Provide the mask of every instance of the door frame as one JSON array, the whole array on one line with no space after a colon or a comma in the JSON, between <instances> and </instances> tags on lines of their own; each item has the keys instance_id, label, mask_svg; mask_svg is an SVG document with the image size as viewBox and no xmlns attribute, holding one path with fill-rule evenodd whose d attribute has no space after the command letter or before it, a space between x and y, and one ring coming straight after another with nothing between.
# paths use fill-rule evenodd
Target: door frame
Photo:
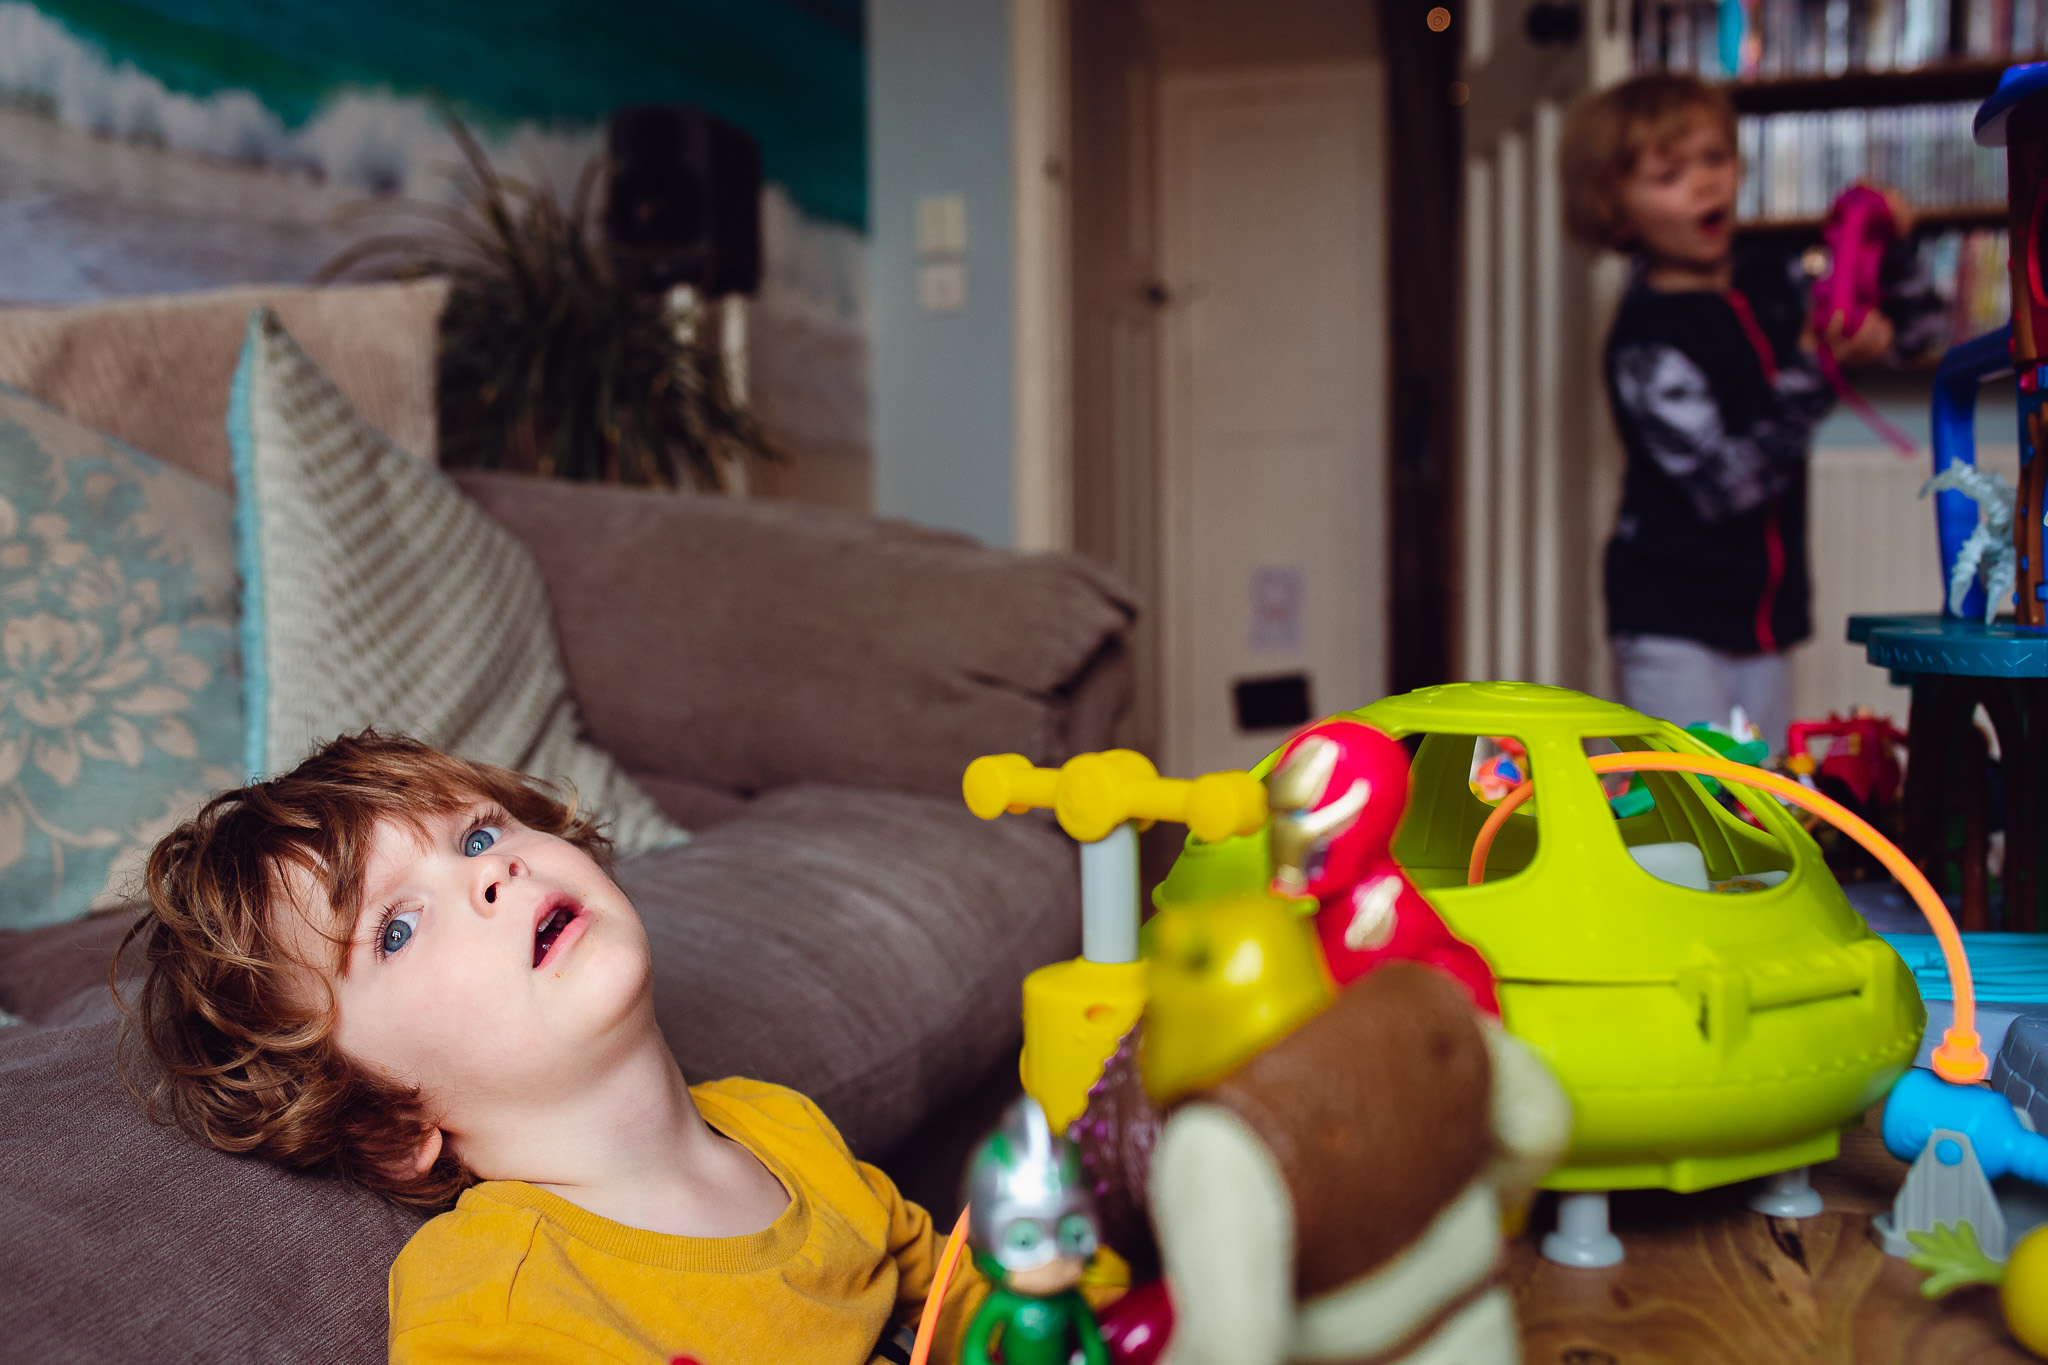
<instances>
[{"instance_id":1,"label":"door frame","mask_svg":"<svg viewBox=\"0 0 2048 1365\"><path fill-rule=\"evenodd\" d=\"M1073 403L1070 383L1072 302L1069 260L1071 230L1067 167L1070 58L1067 0L1009 0L1011 104L1012 278L1012 545L1021 551L1065 551L1073 547Z\"/></svg>"}]
</instances>

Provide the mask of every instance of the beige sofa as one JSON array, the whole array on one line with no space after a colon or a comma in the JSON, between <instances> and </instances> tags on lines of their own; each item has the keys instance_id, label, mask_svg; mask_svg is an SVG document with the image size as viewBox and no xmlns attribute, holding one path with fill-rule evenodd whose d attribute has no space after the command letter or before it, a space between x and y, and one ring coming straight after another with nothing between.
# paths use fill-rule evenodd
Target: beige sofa
<instances>
[{"instance_id":1,"label":"beige sofa","mask_svg":"<svg viewBox=\"0 0 2048 1365\"><path fill-rule=\"evenodd\" d=\"M930 1137L1015 1062L1018 986L1027 970L1078 949L1074 849L1043 822L973 820L957 796L960 770L976 753L1015 750L1047 763L1106 743L1130 692L1125 644L1134 607L1117 583L1078 559L998 554L960 538L842 512L463 474L463 487L532 549L549 583L558 630L586 727L695 838L686 846L622 862L616 873L650 927L661 1024L693 1080L740 1072L791 1084L813 1095L865 1156L950 1150ZM0 1008L29 1022L0 1030L0 1357L27 1360L378 1360L384 1354L384 1270L419 1218L360 1191L212 1152L144 1121L114 1071L115 1010L103 983L124 914L0 936ZM230 480L221 417L250 292L62 313L0 313L0 378L224 487ZM260 294L372 421L419 448L432 443L433 285Z\"/></svg>"}]
</instances>

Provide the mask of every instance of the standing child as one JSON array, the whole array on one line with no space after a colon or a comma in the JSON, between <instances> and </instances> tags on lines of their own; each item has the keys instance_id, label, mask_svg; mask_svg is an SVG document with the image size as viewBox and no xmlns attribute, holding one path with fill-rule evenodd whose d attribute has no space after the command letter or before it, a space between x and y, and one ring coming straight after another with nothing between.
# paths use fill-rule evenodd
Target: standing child
<instances>
[{"instance_id":1,"label":"standing child","mask_svg":"<svg viewBox=\"0 0 2048 1365\"><path fill-rule=\"evenodd\" d=\"M1632 253L1635 271L1606 343L1605 375L1611 408L1628 456L1622 503L1604 565L1607 613L1622 701L1639 710L1680 723L1723 721L1737 703L1755 720L1774 751L1782 749L1793 703L1785 650L1810 635L1807 511L1808 458L1814 430L1833 402L1818 370L1803 271L1781 256L1737 256L1732 239L1739 172L1734 111L1723 92L1688 75L1644 75L1596 94L1574 109L1563 136L1560 160L1570 230L1593 245ZM1893 351L1902 326L1934 317L1924 286L1904 287L1912 259L1904 235L1885 261L1885 304L1848 337L1833 319L1825 336L1843 367L1869 363Z\"/></svg>"}]
</instances>

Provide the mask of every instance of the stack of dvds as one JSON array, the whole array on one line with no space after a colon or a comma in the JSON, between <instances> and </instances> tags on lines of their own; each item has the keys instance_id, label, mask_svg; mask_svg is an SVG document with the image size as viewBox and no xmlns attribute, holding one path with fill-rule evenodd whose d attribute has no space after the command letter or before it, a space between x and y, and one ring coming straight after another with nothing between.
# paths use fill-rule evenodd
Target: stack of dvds
<instances>
[{"instance_id":1,"label":"stack of dvds","mask_svg":"<svg viewBox=\"0 0 2048 1365\"><path fill-rule=\"evenodd\" d=\"M1739 221L1768 222L1819 218L1842 190L1861 181L1898 189L1916 208L1995 209L2006 197L2004 149L1978 147L1971 136L1977 102L1787 112L1741 117L1737 131L1745 170L1736 208Z\"/></svg>"},{"instance_id":2,"label":"stack of dvds","mask_svg":"<svg viewBox=\"0 0 2048 1365\"><path fill-rule=\"evenodd\" d=\"M1907 70L1946 60L1988 60L2048 53L2048 0L1745 0L1744 34L1737 71L1724 71L1717 43L1719 6L1706 0L1637 0L1633 11L1636 69L1690 71L1709 79L1833 75L1856 71Z\"/></svg>"},{"instance_id":3,"label":"stack of dvds","mask_svg":"<svg viewBox=\"0 0 2048 1365\"><path fill-rule=\"evenodd\" d=\"M1936 352L2003 326L2010 317L2009 238L2004 229L1950 230L1923 238L1919 245L1921 267L1947 305L1948 329Z\"/></svg>"}]
</instances>

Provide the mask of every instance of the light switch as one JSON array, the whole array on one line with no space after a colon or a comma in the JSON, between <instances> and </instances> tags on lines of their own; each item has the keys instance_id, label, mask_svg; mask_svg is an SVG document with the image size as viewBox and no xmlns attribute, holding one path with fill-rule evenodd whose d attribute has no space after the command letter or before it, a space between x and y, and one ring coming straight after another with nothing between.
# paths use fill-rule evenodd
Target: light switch
<instances>
[{"instance_id":1,"label":"light switch","mask_svg":"<svg viewBox=\"0 0 2048 1365\"><path fill-rule=\"evenodd\" d=\"M959 194L924 196L917 203L915 230L917 253L924 257L963 255L966 249L966 234L964 200Z\"/></svg>"},{"instance_id":2,"label":"light switch","mask_svg":"<svg viewBox=\"0 0 2048 1365\"><path fill-rule=\"evenodd\" d=\"M965 307L967 284L965 263L955 261L928 264L921 267L918 276L918 294L921 308L928 313L946 313L959 311Z\"/></svg>"}]
</instances>

